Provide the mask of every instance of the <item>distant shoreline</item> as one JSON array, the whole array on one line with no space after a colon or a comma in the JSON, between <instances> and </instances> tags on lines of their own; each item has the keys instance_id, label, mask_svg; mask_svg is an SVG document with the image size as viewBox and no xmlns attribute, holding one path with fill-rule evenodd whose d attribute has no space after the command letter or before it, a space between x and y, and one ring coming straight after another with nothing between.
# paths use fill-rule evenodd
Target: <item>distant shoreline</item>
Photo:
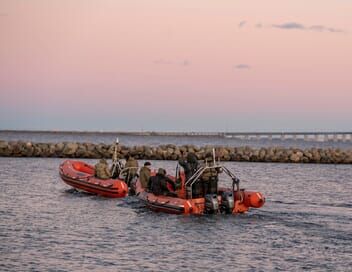
<instances>
[{"instance_id":1,"label":"distant shoreline","mask_svg":"<svg viewBox=\"0 0 352 272\"><path fill-rule=\"evenodd\" d=\"M182 137L187 136L212 136L210 137L219 136L224 136L227 132L187 132L155 131L107 131L99 130L101 131L68 130L0 130L0 133L28 133L39 134L43 133L52 134L67 134L86 135L97 134L112 135L135 136L178 136Z\"/></svg>"},{"instance_id":2,"label":"distant shoreline","mask_svg":"<svg viewBox=\"0 0 352 272\"><path fill-rule=\"evenodd\" d=\"M243 132L220 131L216 132L212 131L183 131L185 132L177 131L109 131L99 130L95 131L77 130L16 130L0 129L0 133L34 133L63 134L104 134L109 135L113 134L117 135L136 136L196 136L208 136L215 137L213 136L225 137L231 135L271 135L302 135L306 134L313 135L352 135L352 131L288 131L280 131L282 132L275 131L271 132L267 131L257 131L249 132L251 131Z\"/></svg>"}]
</instances>

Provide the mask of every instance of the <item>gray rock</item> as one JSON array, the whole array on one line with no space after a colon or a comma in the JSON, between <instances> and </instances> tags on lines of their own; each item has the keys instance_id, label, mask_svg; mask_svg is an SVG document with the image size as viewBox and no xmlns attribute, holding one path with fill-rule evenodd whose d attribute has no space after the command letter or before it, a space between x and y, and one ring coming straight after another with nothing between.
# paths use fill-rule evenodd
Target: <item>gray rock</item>
<instances>
[{"instance_id":1,"label":"gray rock","mask_svg":"<svg viewBox=\"0 0 352 272\"><path fill-rule=\"evenodd\" d=\"M62 154L66 156L70 156L74 155L78 148L78 144L76 143L67 143L64 148L62 152Z\"/></svg>"},{"instance_id":2,"label":"gray rock","mask_svg":"<svg viewBox=\"0 0 352 272\"><path fill-rule=\"evenodd\" d=\"M63 143L57 143L55 146L55 150L56 154L61 154L65 146L65 144Z\"/></svg>"},{"instance_id":3,"label":"gray rock","mask_svg":"<svg viewBox=\"0 0 352 272\"><path fill-rule=\"evenodd\" d=\"M297 153L293 153L292 155L291 153L290 160L295 163L301 162L300 161L300 157Z\"/></svg>"},{"instance_id":4,"label":"gray rock","mask_svg":"<svg viewBox=\"0 0 352 272\"><path fill-rule=\"evenodd\" d=\"M0 149L7 149L8 147L8 142L6 141L2 141L1 139L0 144Z\"/></svg>"}]
</instances>

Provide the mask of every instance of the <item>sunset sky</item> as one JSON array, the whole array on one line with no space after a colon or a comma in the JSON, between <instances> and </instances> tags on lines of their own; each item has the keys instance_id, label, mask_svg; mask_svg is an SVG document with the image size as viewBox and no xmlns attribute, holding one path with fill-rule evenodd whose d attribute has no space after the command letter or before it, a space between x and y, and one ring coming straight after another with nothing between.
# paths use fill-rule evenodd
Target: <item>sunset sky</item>
<instances>
[{"instance_id":1,"label":"sunset sky","mask_svg":"<svg viewBox=\"0 0 352 272\"><path fill-rule=\"evenodd\" d=\"M41 0L0 0L0 129L110 130L205 131L352 131L352 1L348 0L274 0L226 0L222 1L206 0L153 0L145 1L125 0Z\"/></svg>"}]
</instances>

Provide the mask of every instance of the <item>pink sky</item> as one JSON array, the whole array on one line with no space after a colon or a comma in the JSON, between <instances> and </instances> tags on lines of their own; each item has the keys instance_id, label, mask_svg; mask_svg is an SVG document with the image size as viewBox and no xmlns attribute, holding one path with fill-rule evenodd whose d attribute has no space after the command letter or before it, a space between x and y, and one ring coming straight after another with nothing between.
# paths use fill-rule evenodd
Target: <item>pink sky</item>
<instances>
[{"instance_id":1,"label":"pink sky","mask_svg":"<svg viewBox=\"0 0 352 272\"><path fill-rule=\"evenodd\" d=\"M132 1L103 0L49 1L0 0L0 129L23 129L187 130L269 130L352 130L352 2L343 0L311 1L232 1L179 1Z\"/></svg>"}]
</instances>

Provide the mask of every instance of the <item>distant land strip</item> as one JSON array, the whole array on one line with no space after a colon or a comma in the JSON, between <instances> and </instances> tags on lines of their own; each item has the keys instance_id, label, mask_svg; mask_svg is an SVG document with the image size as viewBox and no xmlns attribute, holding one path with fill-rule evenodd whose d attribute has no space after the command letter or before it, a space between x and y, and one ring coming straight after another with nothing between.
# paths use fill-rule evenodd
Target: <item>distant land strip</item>
<instances>
[{"instance_id":1,"label":"distant land strip","mask_svg":"<svg viewBox=\"0 0 352 272\"><path fill-rule=\"evenodd\" d=\"M352 131L272 131L274 132L266 131L257 131L245 132L247 131L240 132L220 131L216 132L198 131L145 131L112 131L98 130L94 131L78 130L12 130L2 129L0 132L11 133L56 133L79 134L115 134L119 135L144 136L227 136L232 135L236 136L247 135L261 135L265 136L272 135L332 135L352 135Z\"/></svg>"}]
</instances>

